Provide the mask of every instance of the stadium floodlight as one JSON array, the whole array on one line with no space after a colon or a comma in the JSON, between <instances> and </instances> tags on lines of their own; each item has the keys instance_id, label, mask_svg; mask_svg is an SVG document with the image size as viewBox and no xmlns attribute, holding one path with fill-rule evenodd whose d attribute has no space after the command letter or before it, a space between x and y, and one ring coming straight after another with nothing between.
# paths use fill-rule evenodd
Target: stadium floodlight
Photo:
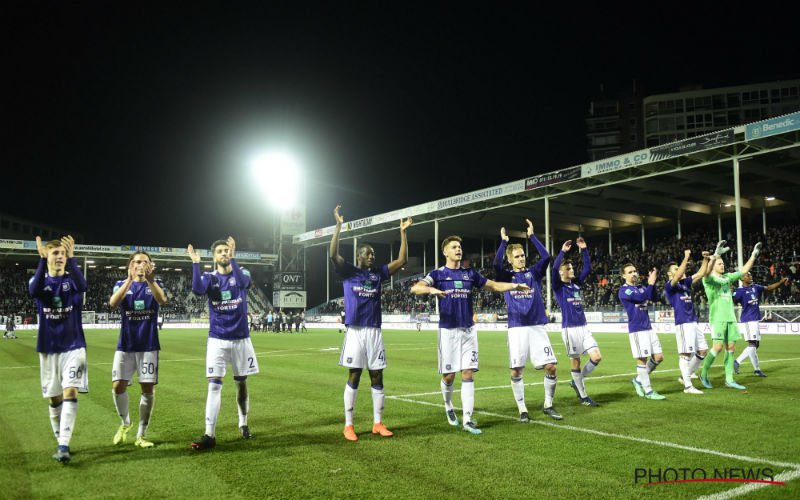
<instances>
[{"instance_id":1,"label":"stadium floodlight","mask_svg":"<svg viewBox=\"0 0 800 500\"><path fill-rule=\"evenodd\" d=\"M300 186L300 171L298 163L293 156L283 151L273 151L256 156L250 163L251 173L260 190L271 205L278 210L286 210L291 208L297 203Z\"/></svg>"},{"instance_id":2,"label":"stadium floodlight","mask_svg":"<svg viewBox=\"0 0 800 500\"><path fill-rule=\"evenodd\" d=\"M766 196L765 199L767 201L774 201L776 198L773 196Z\"/></svg>"}]
</instances>

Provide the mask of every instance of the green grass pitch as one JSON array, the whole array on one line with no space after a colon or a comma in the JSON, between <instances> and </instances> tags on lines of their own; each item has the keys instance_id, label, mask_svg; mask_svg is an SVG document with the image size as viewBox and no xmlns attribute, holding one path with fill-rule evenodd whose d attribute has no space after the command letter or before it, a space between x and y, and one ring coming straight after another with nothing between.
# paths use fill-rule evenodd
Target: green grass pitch
<instances>
[{"instance_id":1,"label":"green grass pitch","mask_svg":"<svg viewBox=\"0 0 800 500\"><path fill-rule=\"evenodd\" d=\"M435 332L384 331L389 367L383 375L387 398L383 421L397 434L391 439L371 435L372 405L366 372L358 396L355 427L361 440L353 444L342 439L345 369L338 366L341 333L319 329L303 335L252 333L262 373L249 379L251 409L249 422L254 438L244 442L238 435L234 389L230 373L226 376L215 450L195 453L188 444L203 433L206 384L204 375L205 331L168 329L162 331L160 378L148 437L157 447L143 450L132 445L114 446L111 441L118 424L111 396L110 370L118 332L109 330L87 330L90 394L80 395L72 462L65 467L50 459L56 444L51 432L46 403L40 396L35 331L18 331L19 340L0 340L0 498L242 498L505 498L701 498L800 498L800 439L797 432L800 391L800 336L765 336L759 353L768 379L755 378L748 362L737 380L748 387L746 393L724 388L721 359L714 366L711 379L718 387L699 396L685 395L679 385L674 337L660 335L667 359L653 375L653 388L667 396L667 401L648 401L637 397L629 381L635 370L626 335L595 333L605 359L586 383L589 394L603 406L596 408L582 407L569 386L569 366L560 337L551 335L560 364L555 405L565 419L556 423L541 413L542 371L525 370L526 398L534 422L520 425L510 388L505 332L480 332L480 371L476 376L476 417L484 435L473 436L447 424L439 391ZM751 486L734 483L705 483L645 485L635 482L636 468L769 469L785 486ZM132 421L137 422L139 387L135 383L130 390ZM458 381L454 402L460 406Z\"/></svg>"}]
</instances>

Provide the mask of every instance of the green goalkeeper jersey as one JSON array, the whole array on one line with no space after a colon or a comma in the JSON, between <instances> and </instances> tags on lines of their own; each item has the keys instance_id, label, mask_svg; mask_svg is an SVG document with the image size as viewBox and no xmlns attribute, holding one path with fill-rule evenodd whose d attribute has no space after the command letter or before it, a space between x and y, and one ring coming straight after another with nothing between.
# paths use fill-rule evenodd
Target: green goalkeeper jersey
<instances>
[{"instance_id":1,"label":"green goalkeeper jersey","mask_svg":"<svg viewBox=\"0 0 800 500\"><path fill-rule=\"evenodd\" d=\"M711 274L703 278L702 281L708 301L709 307L709 322L713 324L720 322L737 322L733 302L733 294L731 289L731 285L741 279L742 273L738 272L734 272L718 276Z\"/></svg>"}]
</instances>

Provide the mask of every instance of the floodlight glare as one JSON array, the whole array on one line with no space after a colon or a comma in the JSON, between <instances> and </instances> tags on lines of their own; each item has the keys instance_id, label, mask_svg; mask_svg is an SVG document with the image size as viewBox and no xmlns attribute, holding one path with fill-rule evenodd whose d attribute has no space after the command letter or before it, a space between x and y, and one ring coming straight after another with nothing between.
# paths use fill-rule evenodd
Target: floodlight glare
<instances>
[{"instance_id":1,"label":"floodlight glare","mask_svg":"<svg viewBox=\"0 0 800 500\"><path fill-rule=\"evenodd\" d=\"M775 199L775 197L773 196L766 196L765 199L767 201L774 201Z\"/></svg>"},{"instance_id":2,"label":"floodlight glare","mask_svg":"<svg viewBox=\"0 0 800 500\"><path fill-rule=\"evenodd\" d=\"M300 176L298 164L292 156L284 152L270 152L256 157L251 163L251 172L259 188L271 205L281 210L290 208L297 202L300 185Z\"/></svg>"}]
</instances>

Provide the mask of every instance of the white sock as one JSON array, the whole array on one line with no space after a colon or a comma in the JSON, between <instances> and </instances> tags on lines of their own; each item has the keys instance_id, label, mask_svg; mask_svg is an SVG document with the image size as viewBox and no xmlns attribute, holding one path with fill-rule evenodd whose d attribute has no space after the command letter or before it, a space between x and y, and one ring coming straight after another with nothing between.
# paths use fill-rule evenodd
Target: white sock
<instances>
[{"instance_id":1,"label":"white sock","mask_svg":"<svg viewBox=\"0 0 800 500\"><path fill-rule=\"evenodd\" d=\"M577 370L572 370L571 373L572 379L574 383L577 388L581 398L585 398L587 396L584 385L583 378L581 371Z\"/></svg>"},{"instance_id":2,"label":"white sock","mask_svg":"<svg viewBox=\"0 0 800 500\"><path fill-rule=\"evenodd\" d=\"M382 422L382 415L384 407L384 392L382 384L381 386L371 386L371 390L373 406L373 416L375 424Z\"/></svg>"},{"instance_id":3,"label":"white sock","mask_svg":"<svg viewBox=\"0 0 800 500\"><path fill-rule=\"evenodd\" d=\"M687 355L680 354L679 357L679 367L685 388L693 386L691 381L690 360Z\"/></svg>"},{"instance_id":4,"label":"white sock","mask_svg":"<svg viewBox=\"0 0 800 500\"><path fill-rule=\"evenodd\" d=\"M758 354L757 353L757 348L756 348L752 346L750 348L750 358L752 365L753 363L754 370L760 370Z\"/></svg>"},{"instance_id":5,"label":"white sock","mask_svg":"<svg viewBox=\"0 0 800 500\"><path fill-rule=\"evenodd\" d=\"M556 375L552 375L552 376L545 374L544 379L544 390L545 394L543 407L546 408L552 407L557 384L557 379Z\"/></svg>"},{"instance_id":6,"label":"white sock","mask_svg":"<svg viewBox=\"0 0 800 500\"><path fill-rule=\"evenodd\" d=\"M345 426L349 426L353 425L353 421L354 409L357 397L357 393L358 389L351 386L349 382L347 382L344 389L344 397L345 419Z\"/></svg>"},{"instance_id":7,"label":"white sock","mask_svg":"<svg viewBox=\"0 0 800 500\"><path fill-rule=\"evenodd\" d=\"M512 392L514 396L518 409L519 413L528 412L525 402L524 397L524 385L522 376L516 378L511 376L511 384Z\"/></svg>"},{"instance_id":8,"label":"white sock","mask_svg":"<svg viewBox=\"0 0 800 500\"><path fill-rule=\"evenodd\" d=\"M581 373L582 377L582 378L586 378L589 374L593 372L596 367L597 367L598 363L596 363L590 358L586 364L584 366Z\"/></svg>"},{"instance_id":9,"label":"white sock","mask_svg":"<svg viewBox=\"0 0 800 500\"><path fill-rule=\"evenodd\" d=\"M463 422L465 423L472 421L472 416L474 408L474 384L473 380L462 380L461 393L462 408Z\"/></svg>"},{"instance_id":10,"label":"white sock","mask_svg":"<svg viewBox=\"0 0 800 500\"><path fill-rule=\"evenodd\" d=\"M60 431L60 423L63 405L63 402L59 402L56 406L49 404L49 413L51 425L52 430L56 439L58 440Z\"/></svg>"},{"instance_id":11,"label":"white sock","mask_svg":"<svg viewBox=\"0 0 800 500\"><path fill-rule=\"evenodd\" d=\"M750 357L749 354L753 347L748 345L748 346L744 348L739 357L736 359L737 363L741 364L747 359Z\"/></svg>"},{"instance_id":12,"label":"white sock","mask_svg":"<svg viewBox=\"0 0 800 500\"><path fill-rule=\"evenodd\" d=\"M699 354L695 353L691 358L689 362L689 371L690 375L696 372L697 370L702 364L705 358L704 356L700 356Z\"/></svg>"},{"instance_id":13,"label":"white sock","mask_svg":"<svg viewBox=\"0 0 800 500\"><path fill-rule=\"evenodd\" d=\"M646 394L652 391L652 389L649 375L650 371L647 365L637 365L637 372L638 374L637 379L643 387L645 394Z\"/></svg>"},{"instance_id":14,"label":"white sock","mask_svg":"<svg viewBox=\"0 0 800 500\"><path fill-rule=\"evenodd\" d=\"M239 420L239 427L246 426L249 409L249 395L246 383L246 380L235 380L236 390L237 409Z\"/></svg>"},{"instance_id":15,"label":"white sock","mask_svg":"<svg viewBox=\"0 0 800 500\"><path fill-rule=\"evenodd\" d=\"M129 404L129 397L127 391L121 394L117 394L112 388L112 393L116 410L121 419L122 425L128 426L130 425Z\"/></svg>"},{"instance_id":16,"label":"white sock","mask_svg":"<svg viewBox=\"0 0 800 500\"><path fill-rule=\"evenodd\" d=\"M149 423L154 404L154 393L147 394L142 392L139 405L139 425L137 437L144 437Z\"/></svg>"},{"instance_id":17,"label":"white sock","mask_svg":"<svg viewBox=\"0 0 800 500\"><path fill-rule=\"evenodd\" d=\"M205 434L211 437L215 437L215 432L216 424L221 404L221 400L222 382L209 382L208 387L208 391L206 407L205 426Z\"/></svg>"},{"instance_id":18,"label":"white sock","mask_svg":"<svg viewBox=\"0 0 800 500\"><path fill-rule=\"evenodd\" d=\"M452 398L453 396L454 388L452 383L448 385L442 378L440 384L446 411L453 410Z\"/></svg>"},{"instance_id":19,"label":"white sock","mask_svg":"<svg viewBox=\"0 0 800 500\"><path fill-rule=\"evenodd\" d=\"M660 362L655 362L654 358L649 358L647 362L647 366L648 374L654 371L659 366Z\"/></svg>"},{"instance_id":20,"label":"white sock","mask_svg":"<svg viewBox=\"0 0 800 500\"><path fill-rule=\"evenodd\" d=\"M58 441L59 445L69 446L74 429L78 406L77 399L64 399L62 413L60 421L60 425Z\"/></svg>"}]
</instances>

